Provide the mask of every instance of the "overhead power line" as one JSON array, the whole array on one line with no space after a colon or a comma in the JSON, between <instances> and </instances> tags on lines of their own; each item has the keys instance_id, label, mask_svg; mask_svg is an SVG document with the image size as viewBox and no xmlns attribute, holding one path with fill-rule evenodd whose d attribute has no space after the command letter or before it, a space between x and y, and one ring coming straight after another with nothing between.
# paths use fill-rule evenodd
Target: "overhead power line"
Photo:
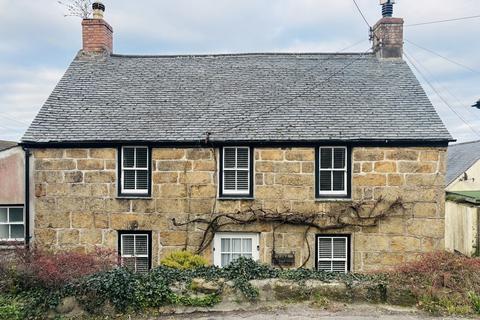
<instances>
[{"instance_id":1,"label":"overhead power line","mask_svg":"<svg viewBox=\"0 0 480 320\"><path fill-rule=\"evenodd\" d=\"M363 13L356 0L353 0L354 3L358 11L365 22L369 28L372 28L370 24Z\"/></svg>"},{"instance_id":2,"label":"overhead power line","mask_svg":"<svg viewBox=\"0 0 480 320\"><path fill-rule=\"evenodd\" d=\"M460 120L466 124L473 133L480 137L480 133L476 131L473 127L464 117L460 115L440 93L433 85L428 79L425 75L420 69L414 62L414 58L409 55L405 50L404 54L407 59L413 67L415 69L428 85L436 94L441 100Z\"/></svg>"},{"instance_id":3,"label":"overhead power line","mask_svg":"<svg viewBox=\"0 0 480 320\"><path fill-rule=\"evenodd\" d=\"M29 125L23 121L12 118L14 117L8 116L5 114L7 113L0 112L0 118L4 118L4 119L12 121L17 123L18 124L24 125L22 126Z\"/></svg>"},{"instance_id":4,"label":"overhead power line","mask_svg":"<svg viewBox=\"0 0 480 320\"><path fill-rule=\"evenodd\" d=\"M470 71L474 73L480 74L480 71L474 69L468 66L453 60L452 59L437 53L434 51L430 49L426 48L411 41L407 39L404 40L414 46L419 48L430 53L439 57L451 63L461 67Z\"/></svg>"},{"instance_id":5,"label":"overhead power line","mask_svg":"<svg viewBox=\"0 0 480 320\"><path fill-rule=\"evenodd\" d=\"M462 107L470 114L478 120L480 121L480 117L476 112L472 112L470 107L464 102L462 102L458 96L452 92L451 87L443 85L439 85L437 91L439 88L440 92L450 95L450 96L456 101L457 105ZM421 67L422 67L427 76L431 79L436 77L433 74L426 66L421 64L421 62L412 55L410 55L413 60Z\"/></svg>"},{"instance_id":6,"label":"overhead power line","mask_svg":"<svg viewBox=\"0 0 480 320\"><path fill-rule=\"evenodd\" d=\"M433 21L417 23L413 24L405 25L405 27L410 27L426 25L442 23L457 21L473 19L477 19L480 18L480 15L477 15L473 16L463 17L450 19Z\"/></svg>"},{"instance_id":7,"label":"overhead power line","mask_svg":"<svg viewBox=\"0 0 480 320\"><path fill-rule=\"evenodd\" d=\"M237 124L219 131L215 131L207 133L207 137L212 135L225 133L236 129L248 123L279 109L289 105L297 99L301 98L304 92L300 92L300 93L292 97L286 102L274 107L270 108L266 111L252 117L246 119ZM356 58L351 61L340 68L334 71L318 84L317 88L328 83L332 78L341 73L350 66L365 56L371 49L370 47L368 50L361 54ZM335 53L340 53L360 43L360 41L337 52ZM333 58L334 54L333 56L326 59L319 65L317 67L322 65ZM296 84L295 82L292 86Z\"/></svg>"}]
</instances>

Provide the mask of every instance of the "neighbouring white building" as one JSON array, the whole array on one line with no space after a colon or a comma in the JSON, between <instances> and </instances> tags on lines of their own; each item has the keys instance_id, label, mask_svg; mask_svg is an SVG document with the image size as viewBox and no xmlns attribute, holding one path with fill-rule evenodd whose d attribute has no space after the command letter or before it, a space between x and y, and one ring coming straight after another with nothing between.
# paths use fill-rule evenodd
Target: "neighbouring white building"
<instances>
[{"instance_id":1,"label":"neighbouring white building","mask_svg":"<svg viewBox=\"0 0 480 320\"><path fill-rule=\"evenodd\" d=\"M479 242L480 234L479 224L480 192L480 141L471 142L453 145L448 148L448 156L446 180L446 184L447 198L445 212L445 246L447 250L460 252L469 256L480 254Z\"/></svg>"}]
</instances>

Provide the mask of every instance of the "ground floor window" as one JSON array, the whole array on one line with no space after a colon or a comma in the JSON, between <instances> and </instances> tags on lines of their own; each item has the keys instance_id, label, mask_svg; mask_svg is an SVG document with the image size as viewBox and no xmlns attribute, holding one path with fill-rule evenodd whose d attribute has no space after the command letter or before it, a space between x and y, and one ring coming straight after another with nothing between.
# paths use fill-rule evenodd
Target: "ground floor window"
<instances>
[{"instance_id":1,"label":"ground floor window","mask_svg":"<svg viewBox=\"0 0 480 320\"><path fill-rule=\"evenodd\" d=\"M350 251L350 235L318 235L316 243L317 261L317 269L320 270L330 272L346 273L349 271Z\"/></svg>"},{"instance_id":2,"label":"ground floor window","mask_svg":"<svg viewBox=\"0 0 480 320\"><path fill-rule=\"evenodd\" d=\"M25 237L25 224L24 211L23 206L0 206L0 241L24 241Z\"/></svg>"},{"instance_id":3,"label":"ground floor window","mask_svg":"<svg viewBox=\"0 0 480 320\"><path fill-rule=\"evenodd\" d=\"M259 234L255 233L216 233L214 237L214 265L221 267L227 266L231 262L240 257L250 258L254 260L259 260Z\"/></svg>"},{"instance_id":4,"label":"ground floor window","mask_svg":"<svg viewBox=\"0 0 480 320\"><path fill-rule=\"evenodd\" d=\"M119 231L119 253L121 260L121 264L126 267L135 272L141 272L139 273L147 272L151 267L151 232L137 231Z\"/></svg>"}]
</instances>

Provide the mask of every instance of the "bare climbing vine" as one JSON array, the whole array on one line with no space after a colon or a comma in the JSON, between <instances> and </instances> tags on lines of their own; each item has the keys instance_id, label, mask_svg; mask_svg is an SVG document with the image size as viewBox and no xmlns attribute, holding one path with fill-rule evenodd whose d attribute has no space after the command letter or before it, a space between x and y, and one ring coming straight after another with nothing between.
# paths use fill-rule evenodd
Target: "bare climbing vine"
<instances>
[{"instance_id":1,"label":"bare climbing vine","mask_svg":"<svg viewBox=\"0 0 480 320\"><path fill-rule=\"evenodd\" d=\"M193 224L204 225L204 227L202 239L195 253L201 253L209 247L213 240L215 233L223 230L227 227L235 225L268 224L273 225L273 242L272 247L273 255L275 252L275 233L278 227L285 225L304 227L303 240L307 247L308 255L300 267L304 267L310 258L310 244L308 240L309 231L313 229L321 232L338 230L350 227L373 227L378 226L379 221L388 217L401 210L403 214L404 208L402 199L398 197L395 201L389 202L382 197L377 200L372 202L364 201L342 206L335 206L335 209L327 212L306 213L292 212L281 212L259 208L250 208L246 210L232 213L213 213L207 217L187 218L187 221L177 221L174 217L172 220L174 226L179 227L187 226Z\"/></svg>"}]
</instances>

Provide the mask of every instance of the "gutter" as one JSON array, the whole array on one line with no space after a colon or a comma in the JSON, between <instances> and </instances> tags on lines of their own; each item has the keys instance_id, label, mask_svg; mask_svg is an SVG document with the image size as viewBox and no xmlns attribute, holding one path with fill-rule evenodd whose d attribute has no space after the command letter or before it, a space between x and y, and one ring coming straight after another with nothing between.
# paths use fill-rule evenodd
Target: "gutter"
<instances>
[{"instance_id":1,"label":"gutter","mask_svg":"<svg viewBox=\"0 0 480 320\"><path fill-rule=\"evenodd\" d=\"M207 146L209 147L233 145L245 145L263 147L261 146L276 147L303 147L339 144L360 147L448 147L449 142L457 141L452 139L387 139L359 139L301 140L263 140L259 139L241 140L219 140L213 139L207 132L206 138L195 140L159 140L155 141L149 140L119 140L101 141L97 140L91 141L45 141L41 142L29 141L24 141L20 144L25 148L31 147L32 148L88 148L115 147L127 144L137 144L148 145L154 147L200 147Z\"/></svg>"},{"instance_id":2,"label":"gutter","mask_svg":"<svg viewBox=\"0 0 480 320\"><path fill-rule=\"evenodd\" d=\"M25 247L28 249L30 245L30 178L30 164L29 162L31 154L29 147L23 147L25 154L25 201L24 205L25 215Z\"/></svg>"}]
</instances>

